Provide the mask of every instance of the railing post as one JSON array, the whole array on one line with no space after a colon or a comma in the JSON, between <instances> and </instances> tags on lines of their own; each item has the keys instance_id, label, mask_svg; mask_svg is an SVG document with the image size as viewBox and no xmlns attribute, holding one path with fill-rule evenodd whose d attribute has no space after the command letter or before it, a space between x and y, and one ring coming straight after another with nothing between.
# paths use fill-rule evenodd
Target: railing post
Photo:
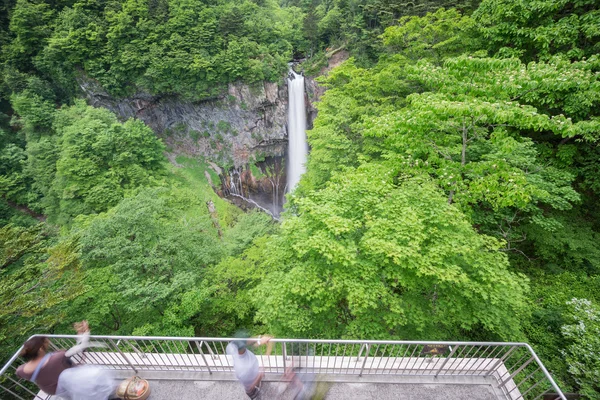
<instances>
[{"instance_id":1,"label":"railing post","mask_svg":"<svg viewBox=\"0 0 600 400\"><path fill-rule=\"evenodd\" d=\"M138 371L129 359L121 350L115 343L112 339L108 339L109 341L113 346L119 353L129 365L137 375Z\"/></svg>"},{"instance_id":2,"label":"railing post","mask_svg":"<svg viewBox=\"0 0 600 400\"><path fill-rule=\"evenodd\" d=\"M454 354L458 348L459 346L457 345L455 346L454 346L449 354L444 361L441 366L437 371L435 375L435 378L437 378L441 371L449 360Z\"/></svg>"},{"instance_id":3,"label":"railing post","mask_svg":"<svg viewBox=\"0 0 600 400\"><path fill-rule=\"evenodd\" d=\"M370 348L370 345L367 343L363 344L362 344L359 350L359 352L356 360L357 362L360 361L360 357L362 353L364 348L366 347L368 352Z\"/></svg>"},{"instance_id":4,"label":"railing post","mask_svg":"<svg viewBox=\"0 0 600 400\"><path fill-rule=\"evenodd\" d=\"M282 350L283 360L284 374L287 370L286 364L287 354L287 342L282 342Z\"/></svg>"},{"instance_id":5,"label":"railing post","mask_svg":"<svg viewBox=\"0 0 600 400\"><path fill-rule=\"evenodd\" d=\"M359 357L357 358L357 362L362 352L363 347L366 347L367 351L364 358L361 368L360 372L359 373L359 377L362 377L362 374L369 354L370 348L369 344L363 344L359 352ZM376 351L377 353L377 348Z\"/></svg>"},{"instance_id":6,"label":"railing post","mask_svg":"<svg viewBox=\"0 0 600 400\"><path fill-rule=\"evenodd\" d=\"M195 343L199 351L206 366L210 375L212 372L208 364L204 354L201 348L201 347L204 342L205 341L200 341L200 345L198 342L198 341L193 342ZM210 348L210 346L208 346L210 352L212 353L212 351ZM226 355L225 356L226 358Z\"/></svg>"},{"instance_id":7,"label":"railing post","mask_svg":"<svg viewBox=\"0 0 600 400\"><path fill-rule=\"evenodd\" d=\"M219 357L212 351L212 347L206 341L207 345L207 348L213 360L217 359ZM205 344L205 341L201 341L201 346L204 342Z\"/></svg>"}]
</instances>

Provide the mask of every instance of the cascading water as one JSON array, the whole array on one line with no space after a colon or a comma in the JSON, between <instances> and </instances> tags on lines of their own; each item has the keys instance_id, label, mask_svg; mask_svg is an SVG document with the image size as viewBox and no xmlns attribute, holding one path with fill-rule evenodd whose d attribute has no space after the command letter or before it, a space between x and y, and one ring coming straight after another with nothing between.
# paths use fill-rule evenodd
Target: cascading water
<instances>
[{"instance_id":1,"label":"cascading water","mask_svg":"<svg viewBox=\"0 0 600 400\"><path fill-rule=\"evenodd\" d=\"M292 191L298 183L302 174L306 171L305 165L307 160L308 148L306 137L306 118L304 77L291 69L288 78L288 142L287 179L287 190Z\"/></svg>"}]
</instances>

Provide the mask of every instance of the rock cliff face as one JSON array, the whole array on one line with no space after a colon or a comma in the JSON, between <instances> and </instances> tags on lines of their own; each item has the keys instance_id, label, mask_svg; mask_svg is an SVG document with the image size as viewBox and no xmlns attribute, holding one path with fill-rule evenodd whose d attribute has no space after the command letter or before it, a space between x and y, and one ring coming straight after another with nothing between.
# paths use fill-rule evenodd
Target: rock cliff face
<instances>
[{"instance_id":1,"label":"rock cliff face","mask_svg":"<svg viewBox=\"0 0 600 400\"><path fill-rule=\"evenodd\" d=\"M287 143L287 106L288 98L286 85L266 82L251 86L239 83L229 85L227 94L219 98L196 102L186 101L175 96L153 96L142 92L128 98L114 99L94 81L81 77L79 84L91 105L109 109L124 119L134 117L143 121L162 137L175 153L182 153L190 155L201 155L222 165L243 166L251 162L271 156L284 156Z\"/></svg>"},{"instance_id":2,"label":"rock cliff face","mask_svg":"<svg viewBox=\"0 0 600 400\"><path fill-rule=\"evenodd\" d=\"M286 189L285 160L287 149L287 120L288 98L287 85L267 82L251 86L239 83L229 85L227 94L222 97L198 102L187 101L175 96L153 96L142 92L128 98L114 99L95 81L84 77L79 79L79 85L92 106L108 108L123 119L134 117L143 121L162 137L168 146L170 155L183 154L191 156L202 156L209 160L220 177L222 182L212 182L217 193L232 200L244 208L260 208L277 217L282 209ZM314 104L325 91L312 79L306 76L305 81L307 113L307 128L311 128L317 113ZM223 170L217 165L228 167Z\"/></svg>"}]
</instances>

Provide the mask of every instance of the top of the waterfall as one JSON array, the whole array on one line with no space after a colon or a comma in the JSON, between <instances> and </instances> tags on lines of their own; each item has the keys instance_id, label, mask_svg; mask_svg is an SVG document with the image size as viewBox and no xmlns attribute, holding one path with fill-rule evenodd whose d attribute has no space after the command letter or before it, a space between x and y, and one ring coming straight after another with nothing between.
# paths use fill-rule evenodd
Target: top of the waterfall
<instances>
[{"instance_id":1,"label":"top of the waterfall","mask_svg":"<svg viewBox=\"0 0 600 400\"><path fill-rule=\"evenodd\" d=\"M288 74L288 79L293 80L297 78L298 77L304 77L303 73L298 73L291 67Z\"/></svg>"}]
</instances>

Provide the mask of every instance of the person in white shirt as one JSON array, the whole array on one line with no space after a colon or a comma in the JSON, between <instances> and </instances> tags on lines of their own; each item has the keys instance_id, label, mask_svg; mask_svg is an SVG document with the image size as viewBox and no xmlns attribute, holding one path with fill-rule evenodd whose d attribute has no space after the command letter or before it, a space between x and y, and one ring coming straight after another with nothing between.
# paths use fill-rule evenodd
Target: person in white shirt
<instances>
[{"instance_id":1,"label":"person in white shirt","mask_svg":"<svg viewBox=\"0 0 600 400\"><path fill-rule=\"evenodd\" d=\"M226 348L226 353L232 357L233 361L233 366L236 377L242 384L246 392L250 399L255 399L259 395L261 382L264 376L264 372L260 370L258 359L254 353L247 349L248 346L253 345L256 347L267 343L273 338L270 336L260 336L257 341L245 339L236 340L228 344ZM237 337L241 336L246 337L248 336L243 334L236 334Z\"/></svg>"}]
</instances>

